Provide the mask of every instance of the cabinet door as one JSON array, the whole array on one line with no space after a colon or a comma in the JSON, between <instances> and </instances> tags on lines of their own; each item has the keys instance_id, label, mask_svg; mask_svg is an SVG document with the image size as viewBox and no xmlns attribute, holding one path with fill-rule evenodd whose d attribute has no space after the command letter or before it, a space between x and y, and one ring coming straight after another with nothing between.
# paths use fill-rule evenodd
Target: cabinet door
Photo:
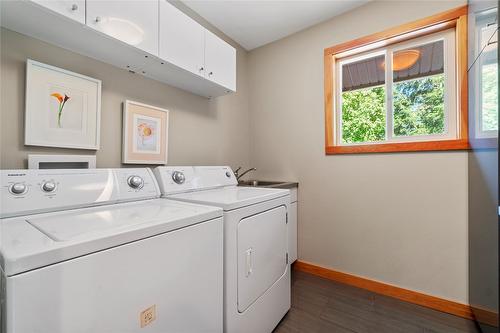
<instances>
[{"instance_id":1,"label":"cabinet door","mask_svg":"<svg viewBox=\"0 0 500 333\"><path fill-rule=\"evenodd\" d=\"M80 23L85 24L85 0L75 0L71 1L65 0L31 0L34 2L53 11L72 19Z\"/></svg>"},{"instance_id":2,"label":"cabinet door","mask_svg":"<svg viewBox=\"0 0 500 333\"><path fill-rule=\"evenodd\" d=\"M181 11L165 0L160 0L160 18L159 41L159 57L173 64L198 75L204 76L204 27L199 24Z\"/></svg>"},{"instance_id":3,"label":"cabinet door","mask_svg":"<svg viewBox=\"0 0 500 333\"><path fill-rule=\"evenodd\" d=\"M297 202L290 203L290 210L288 213L288 238L289 236L288 244L289 262L292 263L297 260Z\"/></svg>"},{"instance_id":4,"label":"cabinet door","mask_svg":"<svg viewBox=\"0 0 500 333\"><path fill-rule=\"evenodd\" d=\"M158 7L159 5L158 0L132 0L128 1L94 0L87 0L87 25L92 28L154 55L158 55Z\"/></svg>"},{"instance_id":5,"label":"cabinet door","mask_svg":"<svg viewBox=\"0 0 500 333\"><path fill-rule=\"evenodd\" d=\"M236 50L230 45L209 31L205 29L205 77L212 81L233 91L236 91Z\"/></svg>"}]
</instances>

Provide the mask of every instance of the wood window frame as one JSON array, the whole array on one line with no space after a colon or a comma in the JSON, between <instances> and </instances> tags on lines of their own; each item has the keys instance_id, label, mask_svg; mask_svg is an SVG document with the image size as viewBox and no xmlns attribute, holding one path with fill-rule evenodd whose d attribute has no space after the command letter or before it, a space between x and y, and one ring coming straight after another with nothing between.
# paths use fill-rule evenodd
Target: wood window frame
<instances>
[{"instance_id":1,"label":"wood window frame","mask_svg":"<svg viewBox=\"0 0 500 333\"><path fill-rule=\"evenodd\" d=\"M467 6L463 6L377 33L324 49L324 94L325 116L325 151L326 155L335 154L366 153L402 152L425 151L456 150L464 150L469 149L468 132L468 112L467 47ZM454 27L456 36L457 91L458 115L457 139L447 140L375 143L350 145L335 145L335 138L335 88L335 65L337 60L351 55L376 49L415 38L446 30Z\"/></svg>"}]
</instances>

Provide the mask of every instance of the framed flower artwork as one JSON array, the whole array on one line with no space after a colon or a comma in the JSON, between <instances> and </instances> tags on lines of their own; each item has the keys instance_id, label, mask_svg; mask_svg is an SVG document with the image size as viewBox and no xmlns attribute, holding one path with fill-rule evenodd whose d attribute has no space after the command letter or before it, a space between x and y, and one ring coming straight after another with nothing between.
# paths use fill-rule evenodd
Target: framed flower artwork
<instances>
[{"instance_id":1,"label":"framed flower artwork","mask_svg":"<svg viewBox=\"0 0 500 333\"><path fill-rule=\"evenodd\" d=\"M161 108L127 100L124 102L123 115L123 152L122 157L123 163L132 164L167 164L168 134L168 117L169 111Z\"/></svg>"},{"instance_id":2,"label":"framed flower artwork","mask_svg":"<svg viewBox=\"0 0 500 333\"><path fill-rule=\"evenodd\" d=\"M27 61L26 82L25 145L83 149L98 150L100 134L101 84L100 80L28 59Z\"/></svg>"}]
</instances>

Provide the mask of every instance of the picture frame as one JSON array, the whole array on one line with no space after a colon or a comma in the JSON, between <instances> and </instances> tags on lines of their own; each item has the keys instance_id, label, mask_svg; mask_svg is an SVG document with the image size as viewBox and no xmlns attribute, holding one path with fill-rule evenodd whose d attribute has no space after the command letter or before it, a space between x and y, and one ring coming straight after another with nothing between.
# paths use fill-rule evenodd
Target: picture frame
<instances>
[{"instance_id":1,"label":"picture frame","mask_svg":"<svg viewBox=\"0 0 500 333\"><path fill-rule=\"evenodd\" d=\"M36 61L28 59L26 68L25 119L25 145L78 149L99 150L100 146L101 88L102 84L100 80Z\"/></svg>"},{"instance_id":2,"label":"picture frame","mask_svg":"<svg viewBox=\"0 0 500 333\"><path fill-rule=\"evenodd\" d=\"M65 155L53 154L28 154L28 169L96 169L96 155L71 155L63 154Z\"/></svg>"},{"instance_id":3,"label":"picture frame","mask_svg":"<svg viewBox=\"0 0 500 333\"><path fill-rule=\"evenodd\" d=\"M168 135L169 111L165 109L137 102L126 100L123 104L123 132L122 155L122 162L125 164L152 164L161 165L167 164L168 148Z\"/></svg>"}]
</instances>

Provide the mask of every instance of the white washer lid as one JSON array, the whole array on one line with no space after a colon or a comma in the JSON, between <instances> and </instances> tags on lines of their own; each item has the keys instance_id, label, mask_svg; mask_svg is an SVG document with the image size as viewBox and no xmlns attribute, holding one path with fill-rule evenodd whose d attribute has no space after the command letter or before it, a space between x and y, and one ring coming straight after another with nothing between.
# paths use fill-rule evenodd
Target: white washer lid
<instances>
[{"instance_id":1,"label":"white washer lid","mask_svg":"<svg viewBox=\"0 0 500 333\"><path fill-rule=\"evenodd\" d=\"M0 262L2 270L9 276L95 252L206 221L222 216L222 210L218 208L162 199L155 199L142 201L71 210L67 211L4 219L0 221Z\"/></svg>"},{"instance_id":2,"label":"white washer lid","mask_svg":"<svg viewBox=\"0 0 500 333\"><path fill-rule=\"evenodd\" d=\"M229 186L220 188L185 193L166 196L167 198L201 204L212 205L223 208L224 211L227 211L251 205L289 195L290 191L286 189L254 188L250 187Z\"/></svg>"},{"instance_id":3,"label":"white washer lid","mask_svg":"<svg viewBox=\"0 0 500 333\"><path fill-rule=\"evenodd\" d=\"M55 216L34 216L25 220L54 241L68 241L85 237L98 236L103 233L111 232L115 232L142 224L147 224L175 219L177 215L181 216L186 213L186 210L180 207L169 207L168 216L165 216L164 206L158 204L154 201L149 201L145 202L138 202L126 205L113 205L102 208L80 212L76 214L72 211L60 213Z\"/></svg>"}]
</instances>

